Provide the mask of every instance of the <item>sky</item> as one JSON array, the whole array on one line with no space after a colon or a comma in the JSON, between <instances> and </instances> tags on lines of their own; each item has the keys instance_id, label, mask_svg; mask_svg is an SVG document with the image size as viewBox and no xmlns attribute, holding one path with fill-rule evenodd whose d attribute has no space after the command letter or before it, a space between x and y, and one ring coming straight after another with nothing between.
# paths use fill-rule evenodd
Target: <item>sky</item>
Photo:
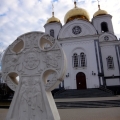
<instances>
[{"instance_id":1,"label":"sky","mask_svg":"<svg viewBox=\"0 0 120 120\"><path fill-rule=\"evenodd\" d=\"M55 17L59 18L63 26L64 24L64 17L67 12L68 11L74 7L74 0L0 0L0 51L5 49L8 46L19 36L25 33L32 31L43 31L44 33L44 26L47 20L47 19L51 17L52 9L52 2L54 6ZM120 25L120 0L100 0L101 9L105 10L114 17L112 18L113 26L115 32L115 34L119 39L120 37L120 29L119 31ZM98 4L97 0L76 0L77 2L77 6L83 8L87 10L90 16L90 18L92 18L94 13L98 10Z\"/></svg>"}]
</instances>

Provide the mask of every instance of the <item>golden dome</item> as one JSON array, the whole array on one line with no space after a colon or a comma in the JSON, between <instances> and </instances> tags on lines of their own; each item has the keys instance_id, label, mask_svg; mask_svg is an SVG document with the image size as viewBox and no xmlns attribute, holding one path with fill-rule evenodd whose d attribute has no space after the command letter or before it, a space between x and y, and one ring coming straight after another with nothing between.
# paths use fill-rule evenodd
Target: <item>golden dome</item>
<instances>
[{"instance_id":1,"label":"golden dome","mask_svg":"<svg viewBox=\"0 0 120 120\"><path fill-rule=\"evenodd\" d=\"M100 16L100 15L104 15L108 14L107 11L99 9L98 11L94 13L93 17Z\"/></svg>"},{"instance_id":2,"label":"golden dome","mask_svg":"<svg viewBox=\"0 0 120 120\"><path fill-rule=\"evenodd\" d=\"M82 8L78 8L75 3L75 7L67 12L64 18L64 22L66 23L72 20L77 19L82 19L89 20L90 19L89 16L88 12L84 9Z\"/></svg>"},{"instance_id":3,"label":"golden dome","mask_svg":"<svg viewBox=\"0 0 120 120\"><path fill-rule=\"evenodd\" d=\"M93 17L100 16L100 15L104 15L108 14L107 11L103 10L100 9L100 5L98 3L98 11L94 13Z\"/></svg>"},{"instance_id":4,"label":"golden dome","mask_svg":"<svg viewBox=\"0 0 120 120\"><path fill-rule=\"evenodd\" d=\"M60 20L58 18L54 17L54 11L53 14L52 12L53 16L47 20L47 23L59 22L60 24Z\"/></svg>"}]
</instances>

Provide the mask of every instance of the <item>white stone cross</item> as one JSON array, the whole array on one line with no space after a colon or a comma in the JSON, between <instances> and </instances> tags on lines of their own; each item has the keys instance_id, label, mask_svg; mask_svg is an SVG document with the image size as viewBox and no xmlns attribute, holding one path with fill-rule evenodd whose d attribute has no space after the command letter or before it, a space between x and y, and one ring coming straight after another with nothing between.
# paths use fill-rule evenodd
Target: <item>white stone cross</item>
<instances>
[{"instance_id":1,"label":"white stone cross","mask_svg":"<svg viewBox=\"0 0 120 120\"><path fill-rule=\"evenodd\" d=\"M57 41L52 37L41 32L31 32L22 35L15 40L7 49L3 57L2 62L2 74L3 78L7 84L11 89L15 91L15 95L14 96L7 115L6 120L60 120L59 114L56 107L54 100L52 96L51 91L52 90L58 86L63 79L63 78L65 74L66 63L64 54L60 46ZM16 80L17 76L19 76L19 80Z\"/></svg>"}]
</instances>

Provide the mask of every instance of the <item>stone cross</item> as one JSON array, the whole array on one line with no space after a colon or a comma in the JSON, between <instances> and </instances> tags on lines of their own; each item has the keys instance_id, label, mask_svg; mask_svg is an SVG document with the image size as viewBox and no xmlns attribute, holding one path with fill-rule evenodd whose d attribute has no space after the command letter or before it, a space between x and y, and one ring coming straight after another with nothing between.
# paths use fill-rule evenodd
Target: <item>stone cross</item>
<instances>
[{"instance_id":1,"label":"stone cross","mask_svg":"<svg viewBox=\"0 0 120 120\"><path fill-rule=\"evenodd\" d=\"M66 63L64 54L57 40L50 36L41 32L31 32L22 35L15 40L6 50L2 60L2 74L3 78L7 84L11 89L15 91L15 93L11 104L7 115L6 120L60 120L59 114L56 107L54 100L52 96L51 91L52 90L58 86L63 79L64 78L65 70ZM19 76L19 80L17 80L17 76Z\"/></svg>"}]
</instances>

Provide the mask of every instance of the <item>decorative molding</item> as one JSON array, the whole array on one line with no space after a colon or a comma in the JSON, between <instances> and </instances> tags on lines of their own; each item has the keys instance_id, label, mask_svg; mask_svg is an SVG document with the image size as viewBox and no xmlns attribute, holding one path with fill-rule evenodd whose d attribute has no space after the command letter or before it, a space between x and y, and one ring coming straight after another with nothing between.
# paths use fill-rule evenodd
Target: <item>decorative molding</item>
<instances>
[{"instance_id":1,"label":"decorative molding","mask_svg":"<svg viewBox=\"0 0 120 120\"><path fill-rule=\"evenodd\" d=\"M116 41L117 39L117 37L111 33L107 32L104 33L99 36L99 41L101 42L105 42ZM107 40L105 39L107 36Z\"/></svg>"},{"instance_id":2,"label":"decorative molding","mask_svg":"<svg viewBox=\"0 0 120 120\"><path fill-rule=\"evenodd\" d=\"M73 41L75 42L63 43L62 46L66 46L70 45L68 46L75 45L88 44L90 44L94 42L94 40L89 40L91 41L83 41L77 42Z\"/></svg>"},{"instance_id":3,"label":"decorative molding","mask_svg":"<svg viewBox=\"0 0 120 120\"><path fill-rule=\"evenodd\" d=\"M105 49L115 48L115 46L111 46L113 45L109 46L103 46L100 48Z\"/></svg>"},{"instance_id":4,"label":"decorative molding","mask_svg":"<svg viewBox=\"0 0 120 120\"><path fill-rule=\"evenodd\" d=\"M58 39L58 40L60 43L63 42L61 43L68 42L74 41L72 42L77 41L83 41L84 40L85 41L98 39L99 35L87 35L85 36L78 36L74 37L62 38Z\"/></svg>"},{"instance_id":5,"label":"decorative molding","mask_svg":"<svg viewBox=\"0 0 120 120\"><path fill-rule=\"evenodd\" d=\"M92 26L93 25L88 22L83 20L74 20L64 25L60 31L59 35L58 36L59 40L61 38L76 37L77 36L78 38L78 36L93 35L97 34L96 30L94 30L96 29ZM74 35L72 32L72 30L74 26L79 26L82 30L80 34Z\"/></svg>"}]
</instances>

